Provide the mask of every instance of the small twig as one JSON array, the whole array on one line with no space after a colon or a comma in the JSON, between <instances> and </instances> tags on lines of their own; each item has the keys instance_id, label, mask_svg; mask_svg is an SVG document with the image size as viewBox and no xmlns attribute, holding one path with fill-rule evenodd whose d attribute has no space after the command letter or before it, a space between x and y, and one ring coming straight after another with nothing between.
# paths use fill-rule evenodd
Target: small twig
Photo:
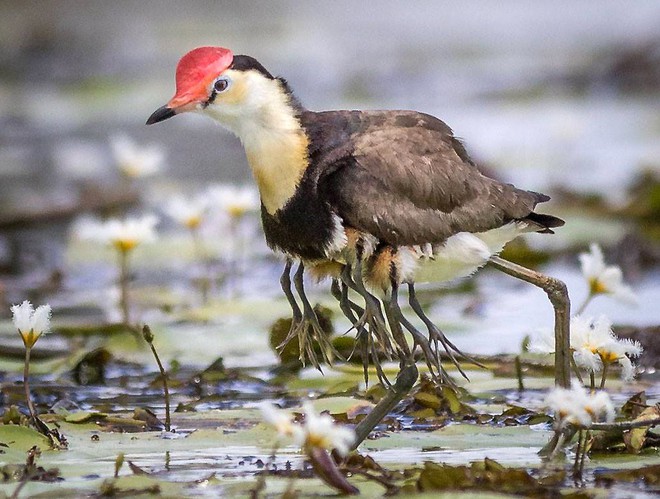
<instances>
[{"instance_id":1,"label":"small twig","mask_svg":"<svg viewBox=\"0 0 660 499\"><path fill-rule=\"evenodd\" d=\"M170 431L171 427L170 408L170 397L167 379L167 374L163 366L153 343L154 336L148 325L143 325L143 336L145 340L149 344L156 361L162 377L164 390L165 402L165 427L166 431Z\"/></svg>"}]
</instances>

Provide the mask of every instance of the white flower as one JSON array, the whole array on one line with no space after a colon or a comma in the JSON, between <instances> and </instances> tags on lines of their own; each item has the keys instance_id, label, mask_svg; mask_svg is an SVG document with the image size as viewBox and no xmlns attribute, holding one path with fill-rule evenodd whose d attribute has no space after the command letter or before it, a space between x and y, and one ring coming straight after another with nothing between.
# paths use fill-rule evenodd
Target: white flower
<instances>
[{"instance_id":1,"label":"white flower","mask_svg":"<svg viewBox=\"0 0 660 499\"><path fill-rule=\"evenodd\" d=\"M117 219L111 219L104 222L94 221L87 221L80 224L77 230L78 236L83 239L88 239L111 245L123 252L130 251L143 242L149 242L155 240L156 236L155 230L155 226L158 222L158 218L152 215L145 215L140 217L129 217L123 220Z\"/></svg>"},{"instance_id":2,"label":"white flower","mask_svg":"<svg viewBox=\"0 0 660 499\"><path fill-rule=\"evenodd\" d=\"M304 442L297 442L302 446L313 448L313 447L331 450L335 449L340 455L346 455L350 450L351 445L355 439L355 435L354 431L346 427L336 424L331 416L327 414L323 414L317 415L311 403L307 402L302 406L305 414L304 430L305 438Z\"/></svg>"},{"instance_id":3,"label":"white flower","mask_svg":"<svg viewBox=\"0 0 660 499\"><path fill-rule=\"evenodd\" d=\"M255 211L259 209L260 203L259 195L255 189L250 186L239 186L228 184L220 184L211 186L207 190L207 195L212 206L216 207L223 212L227 214L232 218L239 218L249 211Z\"/></svg>"},{"instance_id":4,"label":"white flower","mask_svg":"<svg viewBox=\"0 0 660 499\"><path fill-rule=\"evenodd\" d=\"M167 215L179 223L191 229L197 228L201 223L208 208L209 202L205 196L201 196L190 198L185 198L179 194L170 199L164 209Z\"/></svg>"},{"instance_id":5,"label":"white flower","mask_svg":"<svg viewBox=\"0 0 660 499\"><path fill-rule=\"evenodd\" d=\"M275 428L279 435L285 437L293 437L297 440L299 438L298 433L302 433L302 427L293 422L293 415L289 412L280 409L268 402L258 404L263 417L266 422Z\"/></svg>"},{"instance_id":6,"label":"white flower","mask_svg":"<svg viewBox=\"0 0 660 499\"><path fill-rule=\"evenodd\" d=\"M341 455L346 455L355 439L355 433L351 429L336 424L331 416L327 414L317 414L311 403L307 402L303 406L305 417L304 423L300 425L293 422L293 415L285 411L276 408L270 404L262 404L260 407L265 420L276 428L280 435L292 438L295 444L308 452L315 447L330 451L334 449Z\"/></svg>"},{"instance_id":7,"label":"white flower","mask_svg":"<svg viewBox=\"0 0 660 499\"><path fill-rule=\"evenodd\" d=\"M595 372L602 370L603 364L619 363L622 368L622 379L631 380L634 375L634 367L629 357L638 357L644 351L639 342L626 339L619 339L612 330L611 321L604 315L595 320L577 316L571 319L571 347L574 352L574 358L577 365Z\"/></svg>"},{"instance_id":8,"label":"white flower","mask_svg":"<svg viewBox=\"0 0 660 499\"><path fill-rule=\"evenodd\" d=\"M592 243L590 246L590 252L580 254L579 257L582 272L589 285L591 295L602 294L609 294L618 299L625 302L632 303L636 303L636 296L630 287L623 283L623 277L621 269L617 266L606 266L602 251L598 244Z\"/></svg>"},{"instance_id":9,"label":"white flower","mask_svg":"<svg viewBox=\"0 0 660 499\"><path fill-rule=\"evenodd\" d=\"M13 322L22 338L26 348L31 348L36 342L42 334L47 333L50 325L51 309L50 305L40 305L35 311L32 305L29 301L25 300L21 305L13 305L11 309L13 316Z\"/></svg>"},{"instance_id":10,"label":"white flower","mask_svg":"<svg viewBox=\"0 0 660 499\"><path fill-rule=\"evenodd\" d=\"M111 147L118 167L126 176L135 178L152 175L160 170L164 159L164 152L162 147L156 145L146 146L140 146L125 135L122 135L111 138Z\"/></svg>"},{"instance_id":11,"label":"white flower","mask_svg":"<svg viewBox=\"0 0 660 499\"><path fill-rule=\"evenodd\" d=\"M567 423L588 427L593 423L602 421L611 422L614 418L614 407L608 393L602 390L595 393L589 393L581 384L574 382L571 389L557 388L553 389L548 395L545 400L545 405L553 412L560 425Z\"/></svg>"},{"instance_id":12,"label":"white flower","mask_svg":"<svg viewBox=\"0 0 660 499\"><path fill-rule=\"evenodd\" d=\"M574 360L577 366L592 372L601 372L604 364L619 363L622 369L622 379L631 380L634 375L634 366L629 357L637 357L642 354L643 349L639 342L627 339L619 339L612 330L612 323L606 316L601 316L595 320L591 318L577 315L570 320L570 345ZM530 350L542 353L555 353L554 337L549 331L534 338L530 346Z\"/></svg>"}]
</instances>

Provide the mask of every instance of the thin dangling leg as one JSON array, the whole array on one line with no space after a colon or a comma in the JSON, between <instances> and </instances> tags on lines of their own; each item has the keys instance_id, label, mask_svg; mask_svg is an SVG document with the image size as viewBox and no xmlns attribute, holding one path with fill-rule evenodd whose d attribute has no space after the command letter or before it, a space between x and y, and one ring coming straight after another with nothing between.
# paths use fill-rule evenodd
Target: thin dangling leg
<instances>
[{"instance_id":1,"label":"thin dangling leg","mask_svg":"<svg viewBox=\"0 0 660 499\"><path fill-rule=\"evenodd\" d=\"M423 321L427 328L429 336L429 342L435 346L433 350L438 351L438 343L441 343L447 355L463 377L467 380L468 378L454 354L454 352L475 365L483 368L485 366L464 353L454 345L424 312L416 296L416 292L413 283L408 283L409 299L409 304L418 317Z\"/></svg>"},{"instance_id":2,"label":"thin dangling leg","mask_svg":"<svg viewBox=\"0 0 660 499\"><path fill-rule=\"evenodd\" d=\"M415 349L419 347L432 377L445 384L456 387L454 382L441 364L437 344L434 346L403 314L398 304L398 283L392 280L391 287L391 295L388 305L392 318L397 321L407 329L412 336L414 341L413 355Z\"/></svg>"},{"instance_id":3,"label":"thin dangling leg","mask_svg":"<svg viewBox=\"0 0 660 499\"><path fill-rule=\"evenodd\" d=\"M360 316L364 313L364 309L350 299L348 295L348 287L337 279L333 279L331 286L331 293L338 303L342 312L352 325L351 329L353 329L354 325L358 320L358 316Z\"/></svg>"},{"instance_id":4,"label":"thin dangling leg","mask_svg":"<svg viewBox=\"0 0 660 499\"><path fill-rule=\"evenodd\" d=\"M285 339L277 347L278 351L282 349L296 336L299 342L299 357L304 366L307 358L318 370L322 370L314 348L314 339L318 342L323 359L330 364L333 356L336 352L328 340L326 334L321 327L316 314L305 293L303 280L304 272L304 263L300 263L294 277L294 284L303 306L301 310L291 290L290 274L292 262L289 258L280 280L283 289L293 311L292 325Z\"/></svg>"},{"instance_id":5,"label":"thin dangling leg","mask_svg":"<svg viewBox=\"0 0 660 499\"><path fill-rule=\"evenodd\" d=\"M351 327L345 334L352 329L356 329L357 335L355 345L347 360L352 359L359 347L360 354L363 364L363 373L366 385L368 385L369 351L369 333L364 326L359 323L359 319L364 313L364 309L352 301L348 295L348 286L334 278L331 285L331 292L338 302L342 311L351 324Z\"/></svg>"},{"instance_id":6,"label":"thin dangling leg","mask_svg":"<svg viewBox=\"0 0 660 499\"><path fill-rule=\"evenodd\" d=\"M355 450L368 436L369 434L406 395L414 385L418 376L418 371L415 363L411 363L404 366L400 371L394 384L388 390L388 392L363 420L359 422L355 429L356 438L350 449Z\"/></svg>"},{"instance_id":7,"label":"thin dangling leg","mask_svg":"<svg viewBox=\"0 0 660 499\"><path fill-rule=\"evenodd\" d=\"M392 278L391 283L390 297L383 300L385 312L392 336L397 344L399 352L399 356L402 366L413 361L412 354L404 335L400 318L403 317L398 304L398 284L395 278Z\"/></svg>"},{"instance_id":8,"label":"thin dangling leg","mask_svg":"<svg viewBox=\"0 0 660 499\"><path fill-rule=\"evenodd\" d=\"M299 323L302 319L302 313L298 305L292 292L290 274L293 263L292 259L287 258L283 272L280 278L281 287L292 310L292 324L291 329L294 329L295 325Z\"/></svg>"},{"instance_id":9,"label":"thin dangling leg","mask_svg":"<svg viewBox=\"0 0 660 499\"><path fill-rule=\"evenodd\" d=\"M330 342L327 337L327 333L323 331L313 307L307 298L304 286L304 265L301 261L294 276L294 284L303 305L303 323L305 327L298 335L300 343L305 342L308 356L318 370L320 368L313 347L313 338L318 342L323 358L328 364L332 364L332 358L338 354Z\"/></svg>"},{"instance_id":10,"label":"thin dangling leg","mask_svg":"<svg viewBox=\"0 0 660 499\"><path fill-rule=\"evenodd\" d=\"M570 387L570 301L565 283L557 279L526 268L496 256L491 256L489 263L502 272L535 285L545 291L554 309L555 323L555 385L566 388Z\"/></svg>"},{"instance_id":11,"label":"thin dangling leg","mask_svg":"<svg viewBox=\"0 0 660 499\"><path fill-rule=\"evenodd\" d=\"M379 381L387 386L392 385L384 374L380 360L380 353L384 354L388 359L392 359L394 348L385 325L384 320L378 299L366 290L360 278L360 286L355 282L352 276L353 273L361 275L361 268L358 264L358 271L352 271L350 265L346 265L341 276L342 281L346 287L352 289L362 296L365 301L365 307L361 316L352 326L358 331L356 341L363 355L362 359L364 371L368 372L369 357L373 362ZM365 382L369 381L365 373Z\"/></svg>"},{"instance_id":12,"label":"thin dangling leg","mask_svg":"<svg viewBox=\"0 0 660 499\"><path fill-rule=\"evenodd\" d=\"M362 273L362 263L360 259L357 259L352 270L350 266L346 266L349 278L347 284L361 295L365 301L366 312L368 313L369 319L373 324L374 328L380 332L386 332L385 320L382 312L378 298L372 294L365 288Z\"/></svg>"}]
</instances>

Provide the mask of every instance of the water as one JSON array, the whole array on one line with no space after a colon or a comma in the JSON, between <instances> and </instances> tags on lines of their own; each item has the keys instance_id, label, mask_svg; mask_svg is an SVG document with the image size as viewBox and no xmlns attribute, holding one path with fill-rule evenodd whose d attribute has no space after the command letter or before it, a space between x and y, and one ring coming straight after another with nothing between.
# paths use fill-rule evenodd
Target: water
<instances>
[{"instance_id":1,"label":"water","mask_svg":"<svg viewBox=\"0 0 660 499\"><path fill-rule=\"evenodd\" d=\"M194 46L219 43L256 57L270 70L287 78L300 98L311 109L411 108L437 115L453 127L477 161L516 185L553 194L561 189L600 195L614 207L623 205L628 184L644 169L660 169L660 95L657 89L625 89L626 74L607 74L621 50L657 42L660 8L658 1L636 1L634 7L616 1L500 2L353 2L349 1L195 2L182 9L180 3L143 1L93 3L73 0L58 2L5 2L0 5L0 290L2 345L16 335L8 321L8 305L27 298L52 303L60 324L102 322L116 317L113 256L69 237L71 219L28 226L9 223L26 212L75 205L91 187L102 192L124 189L110 155L109 138L122 131L142 143L160 143L168 150L165 173L137 184L140 210L160 211L163 201L177 191L196 192L212 181L251 182L241 146L235 138L199 116L181 116L155 127L144 127L145 118L172 96L174 67L179 57ZM282 262L269 257L260 234L248 240L249 257L231 285L217 283L209 307L202 307L190 276L199 274L185 236L165 222L158 245L135 252L133 284L138 317L152 324L165 366L176 360L192 374L222 355L228 368L246 368L252 375L271 380L276 357L267 344L267 330L274 319L290 314L277 284ZM141 466L174 480L197 480L217 472L229 482L250 480L268 458L268 443L251 441L250 433L210 431L220 424L187 414L178 416L181 428L197 430L181 438L165 439L159 432L132 435L99 433L102 446L91 445L88 429L72 430L72 451L44 458L62 468L72 483L84 472L109 477L119 449ZM431 300L429 314L461 349L478 354L518 353L524 336L552 326L552 310L543 292L488 270L479 274L474 292L447 294ZM366 451L385 466L420 464L427 460L463 465L487 456L508 465L537 466L536 450L548 439L547 431L481 427L472 435L475 425L452 425L433 432L402 431L364 444ZM124 415L138 405L148 405L162 415L164 404L158 388L146 388L156 367L149 353L128 340L91 337L71 343L83 351L107 342L114 356L107 387L76 387L72 401L86 409L104 405L107 410ZM569 222L557 235L528 237L531 246L550 251L553 259L543 270L567 282L576 309L587 291L577 265L576 252L595 240L612 247L639 228L631 222L588 213L554 202L545 206ZM307 370L294 394L247 380L211 384L203 388L219 397L201 400L196 407L200 414L232 414L264 398L289 401L302 393L319 393L342 378L332 371L323 379ZM660 274L657 257L629 274L639 302L636 309L601 296L589 306L589 315L605 313L617 324L644 326L659 324ZM71 390L67 366L35 362L35 369L50 373L44 382L33 384L44 407ZM222 232L208 233L216 274L232 267ZM279 452L276 465L300 467L303 459L290 447ZM313 299L336 308L325 284L309 287ZM195 389L190 385L173 389L173 402L189 402ZM60 340L43 338L37 348L67 350ZM538 408L543 393L535 391L520 402ZM218 495L218 485L198 486L195 494ZM20 386L4 394L3 402L19 402ZM640 383L657 399L658 388L651 380ZM15 359L2 369L18 373L21 365ZM469 389L490 375L476 372ZM517 394L509 389L497 393L513 401ZM19 381L18 374L5 374L2 382ZM348 329L348 323L337 318L337 331Z\"/></svg>"}]
</instances>

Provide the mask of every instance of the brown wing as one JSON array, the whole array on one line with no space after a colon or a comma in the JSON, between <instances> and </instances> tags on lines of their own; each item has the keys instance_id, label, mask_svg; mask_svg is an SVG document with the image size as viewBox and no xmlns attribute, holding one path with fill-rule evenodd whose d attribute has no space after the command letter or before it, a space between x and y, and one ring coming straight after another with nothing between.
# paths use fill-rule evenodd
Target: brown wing
<instances>
[{"instance_id":1,"label":"brown wing","mask_svg":"<svg viewBox=\"0 0 660 499\"><path fill-rule=\"evenodd\" d=\"M347 225L372 234L381 240L396 245L404 245L440 242L461 231L479 232L498 227L512 220L526 218L538 202L548 200L547 196L518 189L483 176L469 159L461 143L453 135L450 128L441 121L428 115L406 111L346 113L347 122L337 134L325 127L325 139L334 143L332 150L323 155L325 164L319 178L319 189ZM337 121L337 116L331 117L331 113L320 113L326 115L323 122Z\"/></svg>"}]
</instances>

